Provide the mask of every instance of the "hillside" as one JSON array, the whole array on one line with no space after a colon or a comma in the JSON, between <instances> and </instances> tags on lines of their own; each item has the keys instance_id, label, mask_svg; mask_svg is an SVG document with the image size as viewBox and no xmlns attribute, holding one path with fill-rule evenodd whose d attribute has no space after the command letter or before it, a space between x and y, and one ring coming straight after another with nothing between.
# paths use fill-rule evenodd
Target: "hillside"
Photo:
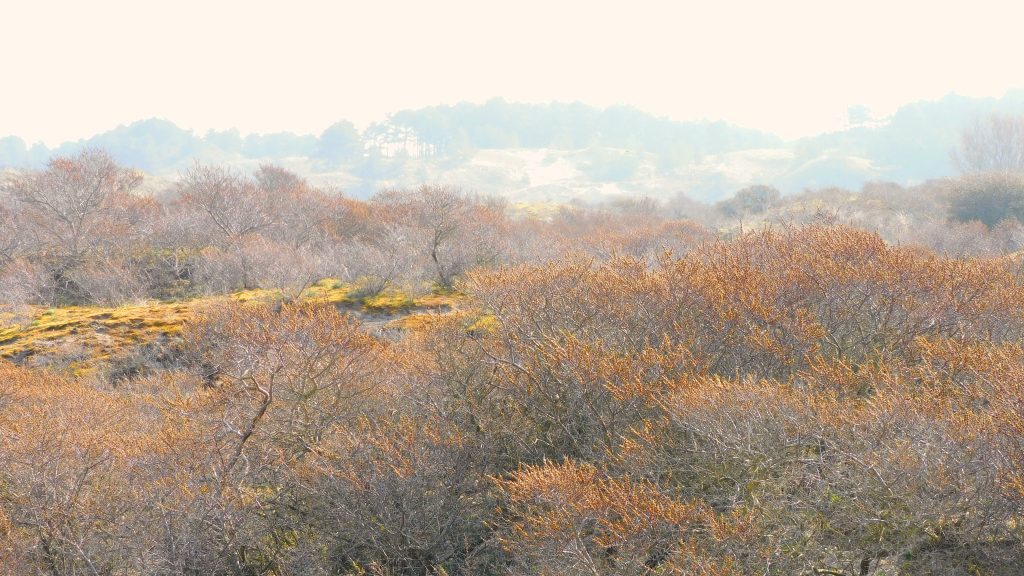
<instances>
[{"instance_id":1,"label":"hillside","mask_svg":"<svg viewBox=\"0 0 1024 576\"><path fill-rule=\"evenodd\" d=\"M76 376L90 375L99 370L117 372L119 377L131 375L133 371L148 367L173 364L185 344L180 337L181 330L187 324L203 317L206 311L235 302L256 302L273 303L283 296L276 290L256 289L223 296L199 298L176 302L155 301L115 306L72 306L53 308L34 306L15 315L10 313L0 315L0 359L31 367L42 367ZM298 302L329 304L360 319L366 328L377 331L399 330L420 325L434 315L452 311L458 304L460 296L429 294L413 298L393 288L371 297L360 297L354 294L352 285L329 279L317 283L304 291Z\"/></svg>"},{"instance_id":2,"label":"hillside","mask_svg":"<svg viewBox=\"0 0 1024 576\"><path fill-rule=\"evenodd\" d=\"M1024 113L1024 91L1014 91L999 99L979 99L950 95L940 100L910 103L884 119L860 119L840 131L792 141L721 122L680 122L653 116L629 107L598 109L579 104L526 105L493 100L483 104L464 104L400 111L360 132L345 120L330 127L318 136L287 133L241 135L236 129L199 135L161 119L144 120L77 142L66 143L51 149L41 145L29 146L15 136L0 138L0 167L37 168L54 154L71 154L85 147L104 148L118 161L157 176L173 178L196 162L227 164L247 172L268 161L304 175L317 184L337 187L356 197L367 197L382 188L411 186L426 182L456 184L476 192L527 202L597 201L624 194L667 198L682 193L699 200L715 201L751 184L771 184L787 194L830 185L858 189L866 182L880 180L909 185L954 173L949 154L958 144L961 130L975 118L994 112Z\"/></svg>"}]
</instances>

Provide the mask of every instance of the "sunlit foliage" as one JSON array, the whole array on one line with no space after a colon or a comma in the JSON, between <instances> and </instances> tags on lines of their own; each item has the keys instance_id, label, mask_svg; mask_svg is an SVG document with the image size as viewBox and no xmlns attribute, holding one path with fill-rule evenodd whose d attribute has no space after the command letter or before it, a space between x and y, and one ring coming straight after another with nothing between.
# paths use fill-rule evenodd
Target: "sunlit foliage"
<instances>
[{"instance_id":1,"label":"sunlit foliage","mask_svg":"<svg viewBox=\"0 0 1024 576\"><path fill-rule=\"evenodd\" d=\"M501 205L440 187L391 192L364 204L330 196L283 171L264 166L252 177L199 167L185 179L180 199L153 208L184 218L109 222L151 222L142 256L109 240L76 244L74 264L55 277L51 237L43 250L6 221L39 209L31 203L0 213L0 259L7 288L30 311L0 335L13 363L0 364L0 572L13 574L509 574L1017 575L1024 560L1024 282L1018 256L944 256L919 246L888 243L880 234L824 218L803 225L760 225L717 235L693 223L662 219L644 202L614 212L565 209L545 221L512 219ZM162 290L184 282L183 301L122 306L32 307L62 299L90 301L125 277L82 272L103 261L151 263ZM65 345L90 329L96 336L78 355L125 357L93 371L28 361L41 347ZM970 232L1012 238L1012 223ZM103 159L88 155L32 178ZM40 285L15 293L16 280L35 278ZM379 261L392 245L404 252L391 262ZM210 292L235 292L233 297L186 298ZM122 214L123 198L101 212ZM146 345L148 352L128 356L123 349ZM266 198L287 197L287 211Z\"/></svg>"}]
</instances>

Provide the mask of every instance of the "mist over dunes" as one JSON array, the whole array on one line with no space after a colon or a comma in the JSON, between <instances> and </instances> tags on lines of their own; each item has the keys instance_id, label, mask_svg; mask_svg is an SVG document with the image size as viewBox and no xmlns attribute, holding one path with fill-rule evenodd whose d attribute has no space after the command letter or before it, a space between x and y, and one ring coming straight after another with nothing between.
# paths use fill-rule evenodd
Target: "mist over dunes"
<instances>
[{"instance_id":1,"label":"mist over dunes","mask_svg":"<svg viewBox=\"0 0 1024 576\"><path fill-rule=\"evenodd\" d=\"M680 122L654 116L627 105L601 109L578 103L521 104L495 99L482 104L465 103L399 111L361 131L344 119L317 134L241 134L237 129L199 134L161 118L142 120L81 140L48 147L40 143L28 144L15 135L0 138L0 168L38 168L52 156L71 154L88 147L107 150L116 161L171 179L197 161L229 165L248 171L263 163L275 163L303 175L319 185L335 186L356 197L367 197L381 188L414 186L424 182L455 183L480 193L501 196L517 201L602 201L627 194L665 199L682 194L697 200L714 201L752 184L768 184L787 194L829 186L859 189L867 182L884 180L906 186L956 173L949 152L959 144L961 130L974 119L993 112L1024 113L1024 90L1015 90L998 99L956 96L908 104L888 118L872 118L868 111L852 106L847 129L795 140L718 121Z\"/></svg>"}]
</instances>

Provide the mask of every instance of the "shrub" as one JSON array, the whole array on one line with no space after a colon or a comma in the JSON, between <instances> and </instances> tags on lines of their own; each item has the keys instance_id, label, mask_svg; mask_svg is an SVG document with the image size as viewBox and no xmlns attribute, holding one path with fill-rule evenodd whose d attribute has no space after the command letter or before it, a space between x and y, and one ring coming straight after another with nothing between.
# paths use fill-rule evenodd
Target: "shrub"
<instances>
[{"instance_id":1,"label":"shrub","mask_svg":"<svg viewBox=\"0 0 1024 576\"><path fill-rule=\"evenodd\" d=\"M951 215L960 222L980 221L991 228L1003 220L1014 219L1024 222L1024 174L1014 173L982 173L963 176L958 183L951 207Z\"/></svg>"}]
</instances>

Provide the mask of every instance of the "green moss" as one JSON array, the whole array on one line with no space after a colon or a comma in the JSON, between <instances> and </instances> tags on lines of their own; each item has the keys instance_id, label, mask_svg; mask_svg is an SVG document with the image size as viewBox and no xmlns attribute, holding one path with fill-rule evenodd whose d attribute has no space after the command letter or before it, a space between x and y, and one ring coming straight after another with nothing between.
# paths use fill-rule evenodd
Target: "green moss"
<instances>
[{"instance_id":1,"label":"green moss","mask_svg":"<svg viewBox=\"0 0 1024 576\"><path fill-rule=\"evenodd\" d=\"M317 300L326 301L333 304L341 304L352 305L356 304L355 300L352 295L353 287L338 280L329 278L316 283L312 285L303 292L301 298L309 300Z\"/></svg>"},{"instance_id":2,"label":"green moss","mask_svg":"<svg viewBox=\"0 0 1024 576\"><path fill-rule=\"evenodd\" d=\"M396 313L412 309L415 305L414 300L408 295L400 290L394 289L387 289L376 295L363 298L362 303L365 309L373 312Z\"/></svg>"},{"instance_id":3,"label":"green moss","mask_svg":"<svg viewBox=\"0 0 1024 576\"><path fill-rule=\"evenodd\" d=\"M72 306L57 308L36 308L31 315L31 323L24 325L9 325L0 327L0 358L24 358L59 359L63 348L70 347L83 350L87 358L74 360L64 365L70 374L78 376L94 373L96 367L107 359L117 358L139 345L176 335L197 308L228 299L241 302L272 301L282 296L281 290L254 289L241 291L228 296L198 298L186 301L152 302L113 307ZM415 299L398 288L389 288L377 295L361 298L354 296L355 286L334 279L326 279L312 285L302 293L301 299L322 301L360 311L395 316L396 321L413 316L425 316L409 320L407 328L416 329L429 323L427 316L456 309L463 295L450 291L438 291ZM425 315L409 314L417 311L430 311Z\"/></svg>"}]
</instances>

